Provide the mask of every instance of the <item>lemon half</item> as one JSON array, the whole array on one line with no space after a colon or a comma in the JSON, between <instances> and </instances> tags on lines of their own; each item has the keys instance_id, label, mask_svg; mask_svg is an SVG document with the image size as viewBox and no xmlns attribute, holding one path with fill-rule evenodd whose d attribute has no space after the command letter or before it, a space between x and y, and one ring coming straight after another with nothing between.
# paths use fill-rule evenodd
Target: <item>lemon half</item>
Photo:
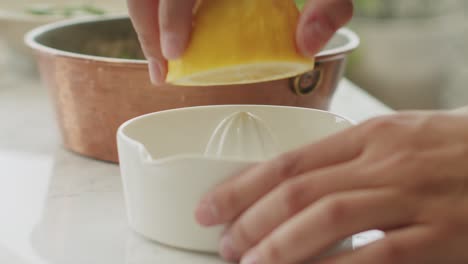
<instances>
[{"instance_id":1,"label":"lemon half","mask_svg":"<svg viewBox=\"0 0 468 264\"><path fill-rule=\"evenodd\" d=\"M187 86L204 86L254 83L287 78L299 75L314 68L314 61L299 54L295 44L295 32L299 16L299 12L293 0L202 0L198 4L194 14L194 24L190 43L184 55L180 59L168 61L168 73L166 81L173 84Z\"/></svg>"}]
</instances>

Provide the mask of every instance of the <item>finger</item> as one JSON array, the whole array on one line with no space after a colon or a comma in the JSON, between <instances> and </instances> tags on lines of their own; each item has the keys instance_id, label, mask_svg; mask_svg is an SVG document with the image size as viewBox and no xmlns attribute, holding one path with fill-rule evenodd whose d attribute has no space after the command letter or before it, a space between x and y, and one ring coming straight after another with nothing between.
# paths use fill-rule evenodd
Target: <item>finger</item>
<instances>
[{"instance_id":1,"label":"finger","mask_svg":"<svg viewBox=\"0 0 468 264\"><path fill-rule=\"evenodd\" d=\"M264 238L281 224L311 204L330 193L374 187L374 182L369 180L366 176L366 171L361 170L362 164L356 161L352 161L347 163L314 171L298 176L287 181L280 185L262 198L244 212L231 226L225 233L221 241L220 252L223 257L230 259L236 259Z\"/></svg>"},{"instance_id":2,"label":"finger","mask_svg":"<svg viewBox=\"0 0 468 264\"><path fill-rule=\"evenodd\" d=\"M326 250L341 240L354 234L368 230L379 229L387 230L394 227L407 225L413 221L415 213L413 203L401 194L391 189L380 189L376 190L365 190L331 195L319 201L295 216L274 231L242 258L242 264L261 263L279 264L290 263L297 263L318 256Z\"/></svg>"},{"instance_id":3,"label":"finger","mask_svg":"<svg viewBox=\"0 0 468 264\"><path fill-rule=\"evenodd\" d=\"M288 179L308 171L322 168L347 161L353 159L358 156L362 151L363 139L356 133L356 129L350 129L331 136L321 141L285 154L268 162L255 166L245 173L227 181L221 184L203 198L196 212L196 217L199 223L203 225L214 225L221 224L232 221L234 219L255 202L279 184Z\"/></svg>"},{"instance_id":4,"label":"finger","mask_svg":"<svg viewBox=\"0 0 468 264\"><path fill-rule=\"evenodd\" d=\"M189 40L192 27L192 20L193 10L196 0L160 0L159 21L161 36L161 46L163 55L167 59L175 59L181 56L186 48Z\"/></svg>"},{"instance_id":5,"label":"finger","mask_svg":"<svg viewBox=\"0 0 468 264\"><path fill-rule=\"evenodd\" d=\"M312 57L321 50L339 28L346 24L351 19L353 12L353 5L351 0L309 0L303 10L298 26L296 37L299 50L306 56Z\"/></svg>"},{"instance_id":6,"label":"finger","mask_svg":"<svg viewBox=\"0 0 468 264\"><path fill-rule=\"evenodd\" d=\"M420 226L409 228L389 232L385 238L369 245L363 247L353 252L348 252L322 260L317 264L373 264L378 262L380 264L412 264L416 263L425 264L435 264L444 263L443 259L435 258L429 252L429 246L433 241L433 236L428 227Z\"/></svg>"},{"instance_id":7,"label":"finger","mask_svg":"<svg viewBox=\"0 0 468 264\"><path fill-rule=\"evenodd\" d=\"M130 16L134 27L138 35L138 37L144 53L149 65L149 72L152 83L159 84L164 82L167 71L166 63L162 55L159 36L158 17L158 12L159 0L127 0Z\"/></svg>"}]
</instances>

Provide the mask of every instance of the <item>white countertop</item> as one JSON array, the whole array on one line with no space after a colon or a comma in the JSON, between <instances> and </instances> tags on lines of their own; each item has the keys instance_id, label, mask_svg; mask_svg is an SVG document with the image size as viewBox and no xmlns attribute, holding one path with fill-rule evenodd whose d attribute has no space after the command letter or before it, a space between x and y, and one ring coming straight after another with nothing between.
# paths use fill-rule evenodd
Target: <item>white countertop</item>
<instances>
[{"instance_id":1,"label":"white countertop","mask_svg":"<svg viewBox=\"0 0 468 264\"><path fill-rule=\"evenodd\" d=\"M144 239L133 233L127 226L118 166L85 158L66 151L61 147L59 134L54 121L54 117L46 92L36 77L18 73L6 67L5 59L0 56L0 260L2 264L174 264L216 264L225 263L216 257L180 251L162 246ZM332 111L358 121L362 121L374 116L391 113L391 110L349 82L345 80L341 83L333 102ZM354 246L374 240L374 232L354 237Z\"/></svg>"}]
</instances>

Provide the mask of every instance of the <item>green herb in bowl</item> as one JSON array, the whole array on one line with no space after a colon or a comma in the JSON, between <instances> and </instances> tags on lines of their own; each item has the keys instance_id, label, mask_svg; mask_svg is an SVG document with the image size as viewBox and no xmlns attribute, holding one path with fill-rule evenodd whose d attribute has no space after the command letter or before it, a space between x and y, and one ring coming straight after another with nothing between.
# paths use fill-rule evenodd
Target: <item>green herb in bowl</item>
<instances>
[{"instance_id":1,"label":"green herb in bowl","mask_svg":"<svg viewBox=\"0 0 468 264\"><path fill-rule=\"evenodd\" d=\"M84 5L80 6L67 6L63 7L41 6L37 6L26 8L25 12L32 15L41 16L54 16L71 17L75 16L79 14L96 15L103 15L106 13L103 9L90 5Z\"/></svg>"},{"instance_id":2,"label":"green herb in bowl","mask_svg":"<svg viewBox=\"0 0 468 264\"><path fill-rule=\"evenodd\" d=\"M302 9L305 4L307 0L295 0L296 3L299 9Z\"/></svg>"}]
</instances>

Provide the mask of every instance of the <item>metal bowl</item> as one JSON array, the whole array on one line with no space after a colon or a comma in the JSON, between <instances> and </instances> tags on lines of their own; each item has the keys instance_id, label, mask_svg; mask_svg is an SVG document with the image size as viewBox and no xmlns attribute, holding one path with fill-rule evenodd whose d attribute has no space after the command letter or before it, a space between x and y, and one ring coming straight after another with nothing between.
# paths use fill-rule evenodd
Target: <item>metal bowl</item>
<instances>
[{"instance_id":1,"label":"metal bowl","mask_svg":"<svg viewBox=\"0 0 468 264\"><path fill-rule=\"evenodd\" d=\"M115 135L119 126L126 121L137 116L163 110L192 106L231 104L283 105L322 109L326 110L344 71L346 55L359 45L359 38L348 29L341 29L317 57L316 68L312 71L294 78L275 81L243 85L199 87L181 87L169 85L152 86L149 79L147 62L142 57L136 34L128 17L124 16L79 19L54 23L37 28L27 34L26 43L36 51L41 77L48 88L54 103L65 147L80 154L94 158L114 162L118 161ZM127 59L133 57L140 59Z\"/></svg>"}]
</instances>

